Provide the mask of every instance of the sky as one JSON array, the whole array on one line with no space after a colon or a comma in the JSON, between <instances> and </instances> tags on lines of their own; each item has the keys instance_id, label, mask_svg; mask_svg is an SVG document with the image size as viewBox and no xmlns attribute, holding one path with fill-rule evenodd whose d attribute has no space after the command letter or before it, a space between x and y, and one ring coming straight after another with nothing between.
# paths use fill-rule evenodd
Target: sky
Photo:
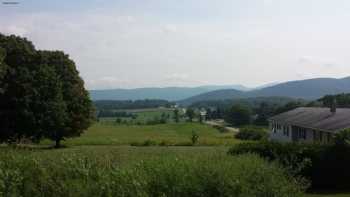
<instances>
[{"instance_id":1,"label":"sky","mask_svg":"<svg viewBox=\"0 0 350 197\"><path fill-rule=\"evenodd\" d=\"M0 0L0 33L13 34L26 37L34 43L37 49L56 50L63 50L73 59L88 89L133 88L146 87L188 86L242 84L250 88L268 83L322 77L332 77L339 78L350 76L350 1L346 0L147 0L64 0L57 1L37 0L6 0L19 2L16 4L4 4L4 0Z\"/></svg>"}]
</instances>

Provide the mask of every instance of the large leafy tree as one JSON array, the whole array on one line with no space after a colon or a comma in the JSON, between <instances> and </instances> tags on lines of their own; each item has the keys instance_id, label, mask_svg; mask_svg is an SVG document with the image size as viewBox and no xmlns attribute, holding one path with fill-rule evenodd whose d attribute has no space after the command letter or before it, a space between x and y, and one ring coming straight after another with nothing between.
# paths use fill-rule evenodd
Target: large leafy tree
<instances>
[{"instance_id":1,"label":"large leafy tree","mask_svg":"<svg viewBox=\"0 0 350 197\"><path fill-rule=\"evenodd\" d=\"M234 126L239 126L246 125L250 124L251 116L251 112L250 108L244 105L236 104L226 111L224 118L226 122Z\"/></svg>"},{"instance_id":2,"label":"large leafy tree","mask_svg":"<svg viewBox=\"0 0 350 197\"><path fill-rule=\"evenodd\" d=\"M186 116L187 116L189 121L192 122L194 117L195 117L195 112L192 108L188 108L186 111Z\"/></svg>"},{"instance_id":3,"label":"large leafy tree","mask_svg":"<svg viewBox=\"0 0 350 197\"><path fill-rule=\"evenodd\" d=\"M93 118L93 112L92 103L90 99L88 91L84 88L84 84L83 80L79 77L79 73L76 69L75 63L69 58L69 56L59 51L39 51L40 62L44 63L48 65L55 70L58 78L61 84L62 94L60 95L65 105L66 119L63 127L58 129L54 132L49 132L45 134L45 136L56 141L56 146L59 146L59 142L66 137L72 137L79 136L83 131L89 127Z\"/></svg>"},{"instance_id":4,"label":"large leafy tree","mask_svg":"<svg viewBox=\"0 0 350 197\"><path fill-rule=\"evenodd\" d=\"M4 88L4 84L1 83L8 70L8 68L6 64L5 65L4 60L6 56L6 51L2 48L0 46L0 94L4 91L5 87Z\"/></svg>"},{"instance_id":5,"label":"large leafy tree","mask_svg":"<svg viewBox=\"0 0 350 197\"><path fill-rule=\"evenodd\" d=\"M22 139L40 140L42 138L48 138L56 141L56 146L60 146L60 142L67 137L79 136L90 125L92 118L92 104L87 91L85 90L83 80L81 79L73 61L67 55L62 52L56 51L36 51L33 44L25 39L14 36L5 36L0 34L0 76L0 141L5 142L18 142Z\"/></svg>"},{"instance_id":6,"label":"large leafy tree","mask_svg":"<svg viewBox=\"0 0 350 197\"><path fill-rule=\"evenodd\" d=\"M179 109L176 109L172 112L174 112L174 116L172 117L174 117L174 121L177 123L178 123L180 118Z\"/></svg>"},{"instance_id":7,"label":"large leafy tree","mask_svg":"<svg viewBox=\"0 0 350 197\"><path fill-rule=\"evenodd\" d=\"M36 122L30 106L31 96L34 91L32 86L34 78L33 74L35 71L35 67L32 63L33 56L35 55L35 49L31 42L15 36L5 36L0 34L0 45L2 56L1 68L3 74L1 78L0 109L0 140L3 142L17 142L21 139L26 136L26 132L31 133L38 129L34 127Z\"/></svg>"}]
</instances>

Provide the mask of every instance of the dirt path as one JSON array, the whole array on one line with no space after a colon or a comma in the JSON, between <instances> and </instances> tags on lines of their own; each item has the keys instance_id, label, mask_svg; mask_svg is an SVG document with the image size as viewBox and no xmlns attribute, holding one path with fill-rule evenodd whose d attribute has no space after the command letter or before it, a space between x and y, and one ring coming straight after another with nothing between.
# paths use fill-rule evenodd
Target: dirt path
<instances>
[{"instance_id":1,"label":"dirt path","mask_svg":"<svg viewBox=\"0 0 350 197\"><path fill-rule=\"evenodd\" d=\"M237 133L239 130L238 128L231 127L225 126L225 124L223 120L213 120L211 121L205 121L205 123L209 125L213 126L217 125L215 126L222 126L224 127L231 132Z\"/></svg>"}]
</instances>

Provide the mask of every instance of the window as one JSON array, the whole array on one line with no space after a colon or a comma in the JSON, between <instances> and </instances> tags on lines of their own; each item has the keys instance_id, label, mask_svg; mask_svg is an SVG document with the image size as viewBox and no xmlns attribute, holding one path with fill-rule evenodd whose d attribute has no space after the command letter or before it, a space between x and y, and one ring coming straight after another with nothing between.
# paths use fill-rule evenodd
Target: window
<instances>
[{"instance_id":1,"label":"window","mask_svg":"<svg viewBox=\"0 0 350 197\"><path fill-rule=\"evenodd\" d=\"M299 139L306 139L307 135L307 132L305 128L298 128L297 133Z\"/></svg>"},{"instance_id":2,"label":"window","mask_svg":"<svg viewBox=\"0 0 350 197\"><path fill-rule=\"evenodd\" d=\"M327 142L330 143L331 141L331 134L329 133L327 133Z\"/></svg>"},{"instance_id":3,"label":"window","mask_svg":"<svg viewBox=\"0 0 350 197\"><path fill-rule=\"evenodd\" d=\"M313 130L313 138L315 142L317 139L317 131L315 130Z\"/></svg>"},{"instance_id":4,"label":"window","mask_svg":"<svg viewBox=\"0 0 350 197\"><path fill-rule=\"evenodd\" d=\"M278 124L278 129L281 130L281 126L282 125Z\"/></svg>"},{"instance_id":5,"label":"window","mask_svg":"<svg viewBox=\"0 0 350 197\"><path fill-rule=\"evenodd\" d=\"M283 135L288 136L289 136L289 127L287 126L283 126Z\"/></svg>"}]
</instances>

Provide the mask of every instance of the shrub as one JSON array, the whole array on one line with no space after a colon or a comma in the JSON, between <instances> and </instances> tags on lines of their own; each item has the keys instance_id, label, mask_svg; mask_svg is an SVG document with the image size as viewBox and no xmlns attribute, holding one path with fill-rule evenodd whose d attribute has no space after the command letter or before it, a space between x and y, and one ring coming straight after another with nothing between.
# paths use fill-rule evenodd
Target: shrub
<instances>
[{"instance_id":1,"label":"shrub","mask_svg":"<svg viewBox=\"0 0 350 197\"><path fill-rule=\"evenodd\" d=\"M269 135L266 129L259 127L248 126L246 127L240 128L238 133L234 136L238 139L245 140L265 140L267 139Z\"/></svg>"},{"instance_id":2,"label":"shrub","mask_svg":"<svg viewBox=\"0 0 350 197\"><path fill-rule=\"evenodd\" d=\"M213 125L212 127L216 129L220 132L222 133L226 133L230 131L224 126L218 125Z\"/></svg>"},{"instance_id":3,"label":"shrub","mask_svg":"<svg viewBox=\"0 0 350 197\"><path fill-rule=\"evenodd\" d=\"M192 134L191 139L192 145L194 145L198 142L199 138L199 135L194 131L192 131Z\"/></svg>"},{"instance_id":4,"label":"shrub","mask_svg":"<svg viewBox=\"0 0 350 197\"><path fill-rule=\"evenodd\" d=\"M346 130L341 131L335 135L334 140L335 144L339 146L349 146L350 144L350 129L346 129Z\"/></svg>"},{"instance_id":5,"label":"shrub","mask_svg":"<svg viewBox=\"0 0 350 197\"><path fill-rule=\"evenodd\" d=\"M173 144L173 143L167 140L162 140L159 144L159 146L172 146Z\"/></svg>"},{"instance_id":6,"label":"shrub","mask_svg":"<svg viewBox=\"0 0 350 197\"><path fill-rule=\"evenodd\" d=\"M350 183L348 179L350 176L350 146L327 145L311 144L289 143L268 142L251 143L245 143L239 144L231 148L228 153L232 155L237 155L249 153L255 153L271 161L277 161L288 170L290 174L297 176L303 176L312 181L312 187L316 189L346 189L350 187Z\"/></svg>"},{"instance_id":7,"label":"shrub","mask_svg":"<svg viewBox=\"0 0 350 197\"><path fill-rule=\"evenodd\" d=\"M131 142L130 145L133 146L157 146L157 142L153 140L148 139L143 142Z\"/></svg>"},{"instance_id":8,"label":"shrub","mask_svg":"<svg viewBox=\"0 0 350 197\"><path fill-rule=\"evenodd\" d=\"M207 197L218 196L222 197L235 196L239 197L256 196L268 196L291 197L302 196L302 188L293 177L286 175L284 170L273 164L269 164L259 157L252 155L239 156L234 158L222 156L181 159L174 157L166 157L130 165L122 168L116 160L100 160L74 154L66 154L61 157L48 160L24 156L2 155L0 165L0 195L5 196L80 196L104 196L143 197L164 196L175 197L179 196L188 197Z\"/></svg>"}]
</instances>

